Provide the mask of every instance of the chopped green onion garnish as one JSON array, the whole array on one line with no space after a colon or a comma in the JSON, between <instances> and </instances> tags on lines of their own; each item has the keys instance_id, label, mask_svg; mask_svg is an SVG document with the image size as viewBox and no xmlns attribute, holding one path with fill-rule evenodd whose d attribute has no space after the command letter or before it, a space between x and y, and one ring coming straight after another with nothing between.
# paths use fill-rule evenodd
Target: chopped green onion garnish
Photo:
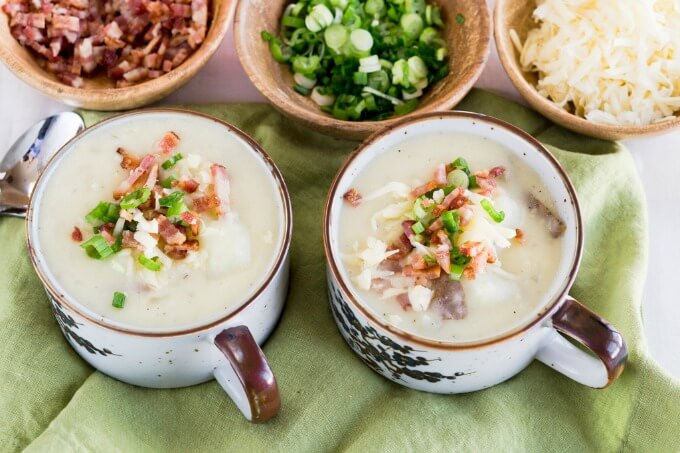
<instances>
[{"instance_id":1,"label":"chopped green onion garnish","mask_svg":"<svg viewBox=\"0 0 680 453\"><path fill-rule=\"evenodd\" d=\"M96 259L104 259L112 255L116 252L101 235L97 234L85 242L80 245L86 252L89 257Z\"/></svg>"},{"instance_id":2,"label":"chopped green onion garnish","mask_svg":"<svg viewBox=\"0 0 680 453\"><path fill-rule=\"evenodd\" d=\"M457 210L447 211L442 214L441 218L443 222L444 226L448 233L452 234L459 230L459 214Z\"/></svg>"},{"instance_id":3,"label":"chopped green onion garnish","mask_svg":"<svg viewBox=\"0 0 680 453\"><path fill-rule=\"evenodd\" d=\"M156 272L160 271L162 267L162 263L158 261L158 257L154 257L150 259L145 256L146 255L141 254L138 259L138 262L147 269L151 271Z\"/></svg>"},{"instance_id":4,"label":"chopped green onion garnish","mask_svg":"<svg viewBox=\"0 0 680 453\"><path fill-rule=\"evenodd\" d=\"M179 202L173 204L168 208L167 212L167 216L170 217L176 217L180 215L182 213L188 210L188 208L184 202L183 201L179 201Z\"/></svg>"},{"instance_id":5,"label":"chopped green onion garnish","mask_svg":"<svg viewBox=\"0 0 680 453\"><path fill-rule=\"evenodd\" d=\"M126 299L126 295L124 293L118 292L114 292L112 303L112 306L116 308L123 308Z\"/></svg>"},{"instance_id":6,"label":"chopped green onion garnish","mask_svg":"<svg viewBox=\"0 0 680 453\"><path fill-rule=\"evenodd\" d=\"M181 153L177 153L162 163L161 166L164 170L167 170L175 166L176 163L184 157Z\"/></svg>"},{"instance_id":7,"label":"chopped green onion garnish","mask_svg":"<svg viewBox=\"0 0 680 453\"><path fill-rule=\"evenodd\" d=\"M105 202L100 202L95 208L86 215L85 220L90 224L96 226L106 223L114 223L119 217L120 208L117 204Z\"/></svg>"},{"instance_id":8,"label":"chopped green onion garnish","mask_svg":"<svg viewBox=\"0 0 680 453\"><path fill-rule=\"evenodd\" d=\"M175 204L182 201L185 195L185 193L181 191L176 191L165 197L160 198L159 201L160 206L166 207L170 207Z\"/></svg>"},{"instance_id":9,"label":"chopped green onion garnish","mask_svg":"<svg viewBox=\"0 0 680 453\"><path fill-rule=\"evenodd\" d=\"M165 188L166 189L172 188L172 183L178 179L173 175L170 175L161 182L161 187Z\"/></svg>"},{"instance_id":10,"label":"chopped green onion garnish","mask_svg":"<svg viewBox=\"0 0 680 453\"><path fill-rule=\"evenodd\" d=\"M499 223L503 221L505 217L505 213L502 211L496 211L494 207L490 201L486 199L482 199L480 203L482 207L491 218L497 223Z\"/></svg>"},{"instance_id":11,"label":"chopped green onion garnish","mask_svg":"<svg viewBox=\"0 0 680 453\"><path fill-rule=\"evenodd\" d=\"M457 281L461 278L464 271L465 265L457 264L451 264L450 269L448 276L449 279Z\"/></svg>"},{"instance_id":12,"label":"chopped green onion garnish","mask_svg":"<svg viewBox=\"0 0 680 453\"><path fill-rule=\"evenodd\" d=\"M428 266L431 266L437 264L437 263L436 259L429 255L423 255L423 259Z\"/></svg>"},{"instance_id":13,"label":"chopped green onion garnish","mask_svg":"<svg viewBox=\"0 0 680 453\"><path fill-rule=\"evenodd\" d=\"M425 227L421 222L417 222L411 226L412 230L415 234L420 234L424 232L425 231Z\"/></svg>"},{"instance_id":14,"label":"chopped green onion garnish","mask_svg":"<svg viewBox=\"0 0 680 453\"><path fill-rule=\"evenodd\" d=\"M151 194L151 190L145 186L130 193L123 198L120 203L120 207L124 209L131 209L135 208L149 200Z\"/></svg>"},{"instance_id":15,"label":"chopped green onion garnish","mask_svg":"<svg viewBox=\"0 0 680 453\"><path fill-rule=\"evenodd\" d=\"M469 178L467 174L462 170L457 168L448 173L447 177L447 181L449 185L456 187L462 187L465 189L467 189L469 185Z\"/></svg>"},{"instance_id":16,"label":"chopped green onion garnish","mask_svg":"<svg viewBox=\"0 0 680 453\"><path fill-rule=\"evenodd\" d=\"M464 15L459 13L459 14L456 15L456 21L459 25L463 25L465 22L465 17Z\"/></svg>"}]
</instances>

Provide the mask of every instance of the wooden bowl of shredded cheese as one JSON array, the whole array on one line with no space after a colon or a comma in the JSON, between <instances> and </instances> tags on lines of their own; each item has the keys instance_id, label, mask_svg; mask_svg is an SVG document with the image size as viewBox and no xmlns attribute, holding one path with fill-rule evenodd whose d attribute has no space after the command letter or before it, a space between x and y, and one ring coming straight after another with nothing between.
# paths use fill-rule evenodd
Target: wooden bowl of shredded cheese
<instances>
[{"instance_id":1,"label":"wooden bowl of shredded cheese","mask_svg":"<svg viewBox=\"0 0 680 453\"><path fill-rule=\"evenodd\" d=\"M564 2L560 0L498 0L494 14L495 40L502 65L515 86L530 105L554 122L576 132L601 139L616 140L667 132L680 126L680 34L680 15L675 0L642 0L638 2L622 2L610 0Z\"/></svg>"}]
</instances>

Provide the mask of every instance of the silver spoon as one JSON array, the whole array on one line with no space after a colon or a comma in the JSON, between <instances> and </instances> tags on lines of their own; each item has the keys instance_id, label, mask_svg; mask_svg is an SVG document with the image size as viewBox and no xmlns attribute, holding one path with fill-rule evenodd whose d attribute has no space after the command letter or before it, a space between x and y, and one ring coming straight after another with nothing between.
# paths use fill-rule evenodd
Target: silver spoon
<instances>
[{"instance_id":1,"label":"silver spoon","mask_svg":"<svg viewBox=\"0 0 680 453\"><path fill-rule=\"evenodd\" d=\"M62 112L39 121L20 136L8 151L0 163L0 216L25 217L32 191L38 177L51 157L66 143L84 129L83 119L78 114L71 112Z\"/></svg>"}]
</instances>

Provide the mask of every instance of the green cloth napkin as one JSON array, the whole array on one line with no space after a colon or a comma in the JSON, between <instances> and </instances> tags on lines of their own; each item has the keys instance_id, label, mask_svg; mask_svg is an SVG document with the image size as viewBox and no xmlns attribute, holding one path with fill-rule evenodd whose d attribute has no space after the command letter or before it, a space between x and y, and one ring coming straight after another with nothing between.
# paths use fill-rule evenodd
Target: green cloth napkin
<instances>
[{"instance_id":1,"label":"green cloth napkin","mask_svg":"<svg viewBox=\"0 0 680 453\"><path fill-rule=\"evenodd\" d=\"M349 349L333 324L327 300L322 235L322 206L333 175L356 143L332 139L294 124L266 105L208 105L187 107L225 119L251 134L273 157L288 182L295 212L290 294L280 325L264 347L282 392L283 408L279 416L268 424L255 426L247 423L216 382L178 390L156 390L133 387L94 371L64 341L26 254L23 221L3 217L0 226L0 450L105 451L283 451L287 452L360 451L530 451L667 452L680 449L680 383L667 375L651 360L644 341L640 307L647 258L646 215L643 192L630 155L621 145L583 138L555 126L535 113L490 93L474 90L457 108L489 114L510 121L546 142L570 174L580 196L586 227L586 255L572 294L622 330L631 353L623 376L607 390L594 390L580 385L537 362L507 383L472 394L444 396L422 393L393 384L368 369ZM106 114L85 112L86 123L93 124Z\"/></svg>"}]
</instances>

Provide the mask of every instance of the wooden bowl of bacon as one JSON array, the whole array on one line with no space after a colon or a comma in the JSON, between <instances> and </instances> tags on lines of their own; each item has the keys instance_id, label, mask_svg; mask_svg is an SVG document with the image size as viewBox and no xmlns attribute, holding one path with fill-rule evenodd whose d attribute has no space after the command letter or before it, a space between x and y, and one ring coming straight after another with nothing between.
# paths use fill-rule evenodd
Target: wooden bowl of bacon
<instances>
[{"instance_id":1,"label":"wooden bowl of bacon","mask_svg":"<svg viewBox=\"0 0 680 453\"><path fill-rule=\"evenodd\" d=\"M23 81L47 95L72 106L100 110L124 110L152 103L168 95L190 80L207 62L219 46L228 29L235 7L236 0L114 0L103 2L83 0L0 0L0 60Z\"/></svg>"}]
</instances>

